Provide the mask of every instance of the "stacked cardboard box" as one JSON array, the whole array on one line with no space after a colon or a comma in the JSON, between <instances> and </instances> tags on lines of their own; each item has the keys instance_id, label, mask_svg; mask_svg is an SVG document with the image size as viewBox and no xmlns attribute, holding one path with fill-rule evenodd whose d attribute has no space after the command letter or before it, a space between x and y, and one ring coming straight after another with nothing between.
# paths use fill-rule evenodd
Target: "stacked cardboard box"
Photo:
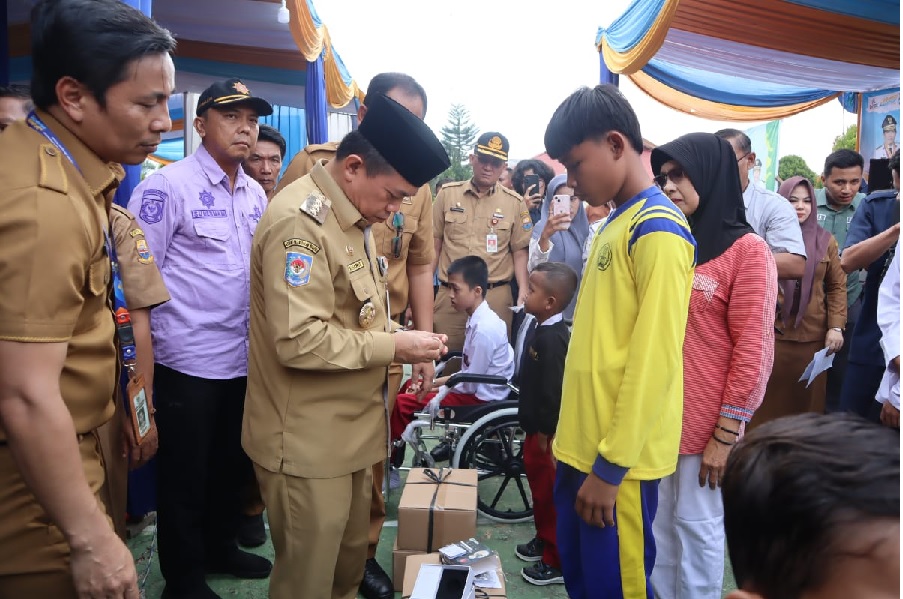
<instances>
[{"instance_id":1,"label":"stacked cardboard box","mask_svg":"<svg viewBox=\"0 0 903 599\"><path fill-rule=\"evenodd\" d=\"M430 553L447 544L476 536L477 498L477 486L478 474L476 470L443 468L439 469L427 469L417 468L409 472L398 507L398 530L393 555L393 579L396 592L402 590L405 573L407 557Z\"/></svg>"}]
</instances>

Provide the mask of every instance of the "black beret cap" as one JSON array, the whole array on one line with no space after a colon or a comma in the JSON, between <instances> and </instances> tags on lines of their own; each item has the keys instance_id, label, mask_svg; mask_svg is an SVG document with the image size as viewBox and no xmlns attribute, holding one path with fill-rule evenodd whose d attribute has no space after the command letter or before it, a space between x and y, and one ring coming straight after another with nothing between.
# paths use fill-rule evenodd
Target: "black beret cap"
<instances>
[{"instance_id":1,"label":"black beret cap","mask_svg":"<svg viewBox=\"0 0 903 599\"><path fill-rule=\"evenodd\" d=\"M443 146L429 127L419 118L400 104L382 94L377 94L373 97L368 99L367 112L358 129L359 133L370 142L379 153L403 178L413 186L420 187L445 170L450 166L450 160Z\"/></svg>"}]
</instances>

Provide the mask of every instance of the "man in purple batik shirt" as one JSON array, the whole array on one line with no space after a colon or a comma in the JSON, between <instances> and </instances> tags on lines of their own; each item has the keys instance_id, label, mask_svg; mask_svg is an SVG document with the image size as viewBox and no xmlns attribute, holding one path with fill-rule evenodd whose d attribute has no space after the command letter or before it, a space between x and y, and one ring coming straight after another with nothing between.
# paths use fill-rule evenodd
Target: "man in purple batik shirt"
<instances>
[{"instance_id":1,"label":"man in purple batik shirt","mask_svg":"<svg viewBox=\"0 0 903 599\"><path fill-rule=\"evenodd\" d=\"M213 84L200 96L194 126L203 141L194 154L149 176L135 189L128 207L137 216L173 300L152 314L152 333L155 352L155 400L160 443L158 454L158 527L161 570L167 583L163 598L217 598L204 581L207 573L226 573L242 578L266 578L272 566L268 560L240 550L235 543L240 510L240 487L254 470L239 444L246 387L249 309L250 256L252 237L268 201L262 188L241 169L241 162L247 159L258 135L258 118L273 113L269 102L252 96L241 80L233 79Z\"/></svg>"}]
</instances>

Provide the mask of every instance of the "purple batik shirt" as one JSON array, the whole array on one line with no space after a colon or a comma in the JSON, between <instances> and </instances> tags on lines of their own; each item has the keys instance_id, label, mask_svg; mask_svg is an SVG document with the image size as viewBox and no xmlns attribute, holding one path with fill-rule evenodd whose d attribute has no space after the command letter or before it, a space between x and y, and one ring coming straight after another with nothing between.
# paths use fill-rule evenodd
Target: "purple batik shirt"
<instances>
[{"instance_id":1,"label":"purple batik shirt","mask_svg":"<svg viewBox=\"0 0 903 599\"><path fill-rule=\"evenodd\" d=\"M231 379L247 376L251 239L267 203L263 188L239 168L234 190L230 193L228 177L202 145L195 153L148 176L133 192L128 207L137 217L173 300L153 309L151 318L152 334L156 362L188 375L209 379Z\"/></svg>"}]
</instances>

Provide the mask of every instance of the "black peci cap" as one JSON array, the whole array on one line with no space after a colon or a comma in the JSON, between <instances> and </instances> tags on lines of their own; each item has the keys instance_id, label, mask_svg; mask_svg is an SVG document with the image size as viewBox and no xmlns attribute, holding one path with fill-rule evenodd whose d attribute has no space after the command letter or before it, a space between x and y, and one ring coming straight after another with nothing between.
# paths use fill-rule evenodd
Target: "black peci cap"
<instances>
[{"instance_id":1,"label":"black peci cap","mask_svg":"<svg viewBox=\"0 0 903 599\"><path fill-rule=\"evenodd\" d=\"M358 132L369 141L384 159L407 181L413 186L420 187L442 172L450 166L450 160L443 146L429 127L419 118L400 104L382 94L375 94L372 98L368 96L368 107L366 116L359 125Z\"/></svg>"}]
</instances>

